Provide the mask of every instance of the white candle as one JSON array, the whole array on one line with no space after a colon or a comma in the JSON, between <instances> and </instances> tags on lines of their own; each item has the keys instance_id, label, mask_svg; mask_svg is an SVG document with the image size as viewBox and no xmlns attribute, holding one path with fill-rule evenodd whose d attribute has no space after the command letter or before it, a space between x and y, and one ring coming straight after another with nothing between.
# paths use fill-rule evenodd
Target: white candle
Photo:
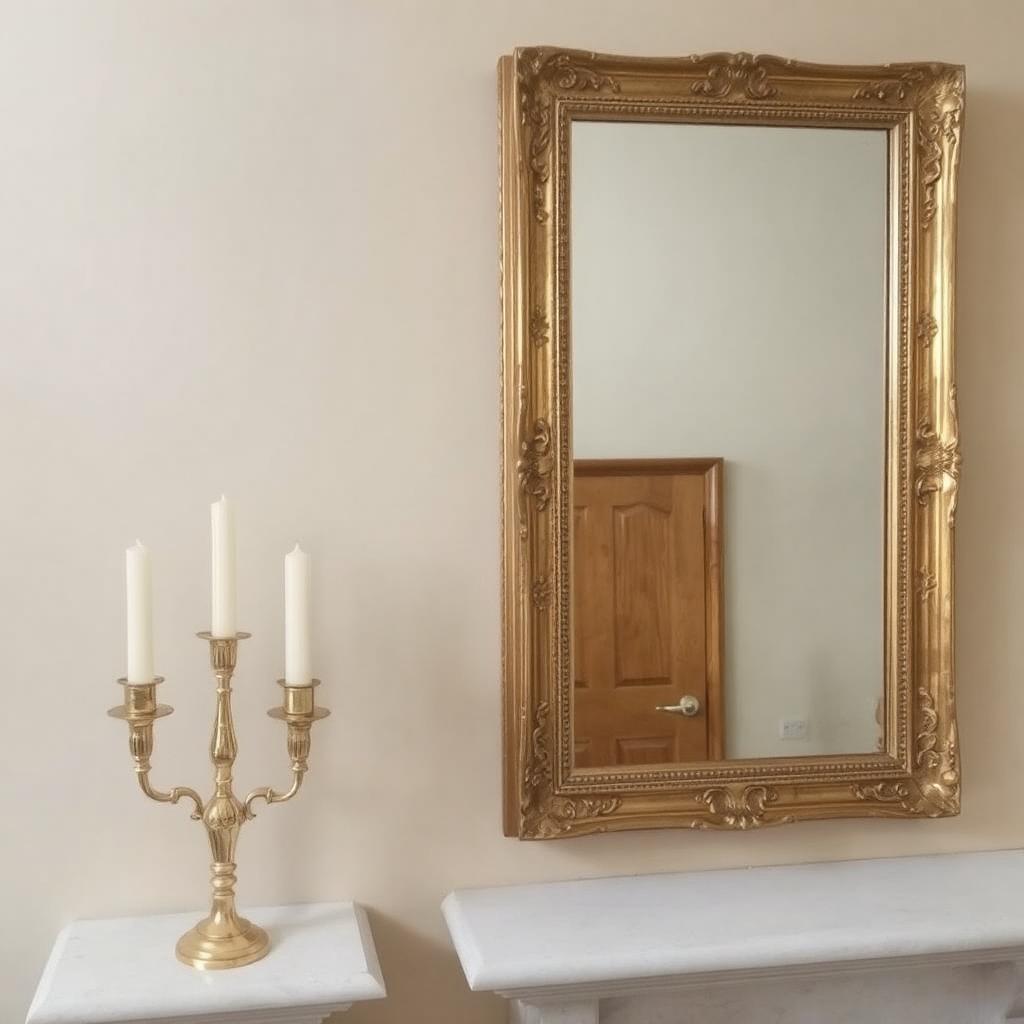
<instances>
[{"instance_id":1,"label":"white candle","mask_svg":"<svg viewBox=\"0 0 1024 1024\"><path fill-rule=\"evenodd\" d=\"M236 622L236 552L233 508L223 494L221 499L211 505L212 574L211 579L211 632L214 637L234 637L237 631Z\"/></svg>"},{"instance_id":2,"label":"white candle","mask_svg":"<svg viewBox=\"0 0 1024 1024\"><path fill-rule=\"evenodd\" d=\"M152 612L150 551L138 540L134 545L126 550L127 634L127 680L131 683L151 683L154 677L152 639Z\"/></svg>"},{"instance_id":3,"label":"white candle","mask_svg":"<svg viewBox=\"0 0 1024 1024\"><path fill-rule=\"evenodd\" d=\"M310 581L310 569L309 556L297 545L285 558L285 682L290 685L309 685L312 679L310 641L309 601Z\"/></svg>"}]
</instances>

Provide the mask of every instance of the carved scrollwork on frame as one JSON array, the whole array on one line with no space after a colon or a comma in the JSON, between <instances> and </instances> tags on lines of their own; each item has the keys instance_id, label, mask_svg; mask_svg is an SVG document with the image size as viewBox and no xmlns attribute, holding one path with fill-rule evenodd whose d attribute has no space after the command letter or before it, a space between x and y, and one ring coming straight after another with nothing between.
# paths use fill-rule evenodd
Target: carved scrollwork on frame
<instances>
[{"instance_id":1,"label":"carved scrollwork on frame","mask_svg":"<svg viewBox=\"0 0 1024 1024\"><path fill-rule=\"evenodd\" d=\"M956 386L951 385L948 397L949 420L951 427L951 434L946 440L939 436L929 419L922 420L917 429L916 475L915 492L919 503L925 506L930 496L942 490L944 482L948 482L950 493L948 523L950 527L954 525L957 503L961 461Z\"/></svg>"},{"instance_id":2,"label":"carved scrollwork on frame","mask_svg":"<svg viewBox=\"0 0 1024 1024\"><path fill-rule=\"evenodd\" d=\"M780 815L773 819L769 816L771 805L779 800L779 793L773 786L755 785L742 788L728 787L715 787L707 789L699 796L700 802L706 806L712 817L694 821L691 827L700 829L725 828L744 830L760 827L769 823L782 824L793 820L790 815Z\"/></svg>"},{"instance_id":3,"label":"carved scrollwork on frame","mask_svg":"<svg viewBox=\"0 0 1024 1024\"><path fill-rule=\"evenodd\" d=\"M554 796L536 819L535 825L537 838L553 838L567 834L577 828L584 827L590 832L598 832L606 830L600 820L614 813L622 801L615 797L604 798Z\"/></svg>"},{"instance_id":4,"label":"carved scrollwork on frame","mask_svg":"<svg viewBox=\"0 0 1024 1024\"><path fill-rule=\"evenodd\" d=\"M939 76L935 88L924 91L918 109L919 120L917 141L922 155L921 179L923 191L922 216L922 226L926 228L931 224L937 208L936 189L943 172L946 149L943 143L956 143L962 118L964 81L962 71L942 71Z\"/></svg>"},{"instance_id":5,"label":"carved scrollwork on frame","mask_svg":"<svg viewBox=\"0 0 1024 1024\"><path fill-rule=\"evenodd\" d=\"M922 348L929 348L938 331L938 323L933 315L929 312L925 312L918 318L915 335L917 340Z\"/></svg>"},{"instance_id":6,"label":"carved scrollwork on frame","mask_svg":"<svg viewBox=\"0 0 1024 1024\"><path fill-rule=\"evenodd\" d=\"M546 783L550 783L551 771L549 740L550 725L549 720L549 703L542 699L537 704L530 731L522 800L524 808L528 808L535 800L535 791Z\"/></svg>"},{"instance_id":7,"label":"carved scrollwork on frame","mask_svg":"<svg viewBox=\"0 0 1024 1024\"><path fill-rule=\"evenodd\" d=\"M916 788L908 781L898 781L884 780L873 783L856 783L851 786L851 790L856 799L867 802L875 802L881 804L893 804L909 812L914 802Z\"/></svg>"},{"instance_id":8,"label":"carved scrollwork on frame","mask_svg":"<svg viewBox=\"0 0 1024 1024\"><path fill-rule=\"evenodd\" d=\"M539 578L534 581L531 588L531 599L534 607L539 610L545 610L549 607L552 591L551 583L550 579L544 578Z\"/></svg>"},{"instance_id":9,"label":"carved scrollwork on frame","mask_svg":"<svg viewBox=\"0 0 1024 1024\"><path fill-rule=\"evenodd\" d=\"M746 98L756 100L768 99L775 96L779 90L770 82L768 71L762 62L762 58L748 53L735 53L691 58L696 63L704 62L708 65L705 77L693 83L690 89L694 95L716 99L728 98L738 88Z\"/></svg>"},{"instance_id":10,"label":"carved scrollwork on frame","mask_svg":"<svg viewBox=\"0 0 1024 1024\"><path fill-rule=\"evenodd\" d=\"M882 102L897 101L904 101L917 87L924 78L924 71L919 68L913 68L896 77L876 80L858 88L853 94L853 100L874 100Z\"/></svg>"},{"instance_id":11,"label":"carved scrollwork on frame","mask_svg":"<svg viewBox=\"0 0 1024 1024\"><path fill-rule=\"evenodd\" d=\"M523 839L549 839L640 827L751 830L779 823L826 817L939 817L958 813L961 785L956 732L953 653L952 538L960 484L961 455L954 366L955 198L964 102L963 68L938 63L830 67L743 52L646 59L545 47L519 49L500 63L502 130L503 493L505 832ZM572 645L572 354L570 205L572 129L575 120L864 129L887 133L889 168L885 382L884 528L885 658L881 749L854 755L580 768L574 763Z\"/></svg>"},{"instance_id":12,"label":"carved scrollwork on frame","mask_svg":"<svg viewBox=\"0 0 1024 1024\"><path fill-rule=\"evenodd\" d=\"M953 712L951 691L943 691L942 698L947 706L941 712L931 689L925 685L917 688L915 706L916 728L913 775L905 779L853 785L852 792L856 799L869 803L897 809L908 816L940 817L960 813L960 781L957 730Z\"/></svg>"},{"instance_id":13,"label":"carved scrollwork on frame","mask_svg":"<svg viewBox=\"0 0 1024 1024\"><path fill-rule=\"evenodd\" d=\"M529 134L528 153L532 184L530 191L534 218L539 223L545 223L549 216L546 199L547 186L550 179L549 152L552 134L552 94L606 90L619 91L618 83L610 76L594 69L595 55L551 50L546 48L531 48L520 51L518 78L521 94L520 104L522 124Z\"/></svg>"},{"instance_id":14,"label":"carved scrollwork on frame","mask_svg":"<svg viewBox=\"0 0 1024 1024\"><path fill-rule=\"evenodd\" d=\"M545 700L537 705L531 728L526 770L520 799L523 817L532 838L554 838L571 832L574 828L583 827L592 832L603 830L601 820L614 813L621 804L620 798L604 796L570 796L554 794L552 784L552 763L551 759L549 705Z\"/></svg>"},{"instance_id":15,"label":"carved scrollwork on frame","mask_svg":"<svg viewBox=\"0 0 1024 1024\"><path fill-rule=\"evenodd\" d=\"M921 567L917 572L915 590L920 602L927 602L937 586L937 577L926 567Z\"/></svg>"},{"instance_id":16,"label":"carved scrollwork on frame","mask_svg":"<svg viewBox=\"0 0 1024 1024\"><path fill-rule=\"evenodd\" d=\"M934 698L928 689L921 687L918 691L918 705L919 731L916 738L916 750L915 761L919 767L934 768L941 763L941 757L938 751L939 739L937 732L939 720Z\"/></svg>"},{"instance_id":17,"label":"carved scrollwork on frame","mask_svg":"<svg viewBox=\"0 0 1024 1024\"><path fill-rule=\"evenodd\" d=\"M520 502L519 530L521 539L525 539L528 533L529 514L531 503L538 513L546 510L551 496L550 480L553 464L551 448L551 427L544 418L536 418L531 427L527 428L527 391L522 387L520 394L521 416L519 454L516 464Z\"/></svg>"},{"instance_id":18,"label":"carved scrollwork on frame","mask_svg":"<svg viewBox=\"0 0 1024 1024\"><path fill-rule=\"evenodd\" d=\"M922 807L921 812L930 817L958 814L960 809L960 790L959 751L955 719L950 715L944 739L937 748L938 758L928 773L919 775L916 780L921 792Z\"/></svg>"},{"instance_id":19,"label":"carved scrollwork on frame","mask_svg":"<svg viewBox=\"0 0 1024 1024\"><path fill-rule=\"evenodd\" d=\"M904 780L886 780L868 784L855 784L850 788L855 798L869 805L877 805L880 813L902 812L902 816L939 817L958 814L960 809L960 783L955 725L951 724L946 740L934 750L935 759L928 758L931 766Z\"/></svg>"},{"instance_id":20,"label":"carved scrollwork on frame","mask_svg":"<svg viewBox=\"0 0 1024 1024\"><path fill-rule=\"evenodd\" d=\"M962 121L964 90L963 68L933 64L912 67L896 76L874 81L855 89L852 99L890 103L913 102L917 124L916 142L920 158L919 177L921 188L921 227L929 228L937 210L937 188L943 174L943 167L953 162L947 155L957 144Z\"/></svg>"},{"instance_id":21,"label":"carved scrollwork on frame","mask_svg":"<svg viewBox=\"0 0 1024 1024\"><path fill-rule=\"evenodd\" d=\"M543 309L534 309L531 315L529 325L529 333L530 339L535 347L540 347L549 343L550 325L547 316Z\"/></svg>"},{"instance_id":22,"label":"carved scrollwork on frame","mask_svg":"<svg viewBox=\"0 0 1024 1024\"><path fill-rule=\"evenodd\" d=\"M518 468L521 488L526 497L533 499L539 512L546 509L550 496L549 479L551 471L551 428L545 419L539 418L534 421L531 433L521 442L521 455Z\"/></svg>"}]
</instances>

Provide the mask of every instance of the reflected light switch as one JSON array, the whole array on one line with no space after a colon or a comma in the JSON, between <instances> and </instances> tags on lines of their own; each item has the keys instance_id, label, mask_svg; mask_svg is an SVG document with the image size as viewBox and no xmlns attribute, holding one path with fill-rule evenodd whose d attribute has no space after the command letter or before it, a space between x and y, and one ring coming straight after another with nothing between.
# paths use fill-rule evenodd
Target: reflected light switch
<instances>
[{"instance_id":1,"label":"reflected light switch","mask_svg":"<svg viewBox=\"0 0 1024 1024\"><path fill-rule=\"evenodd\" d=\"M783 719L779 720L779 738L785 740L802 740L807 738L808 734L808 723L806 719L794 719Z\"/></svg>"}]
</instances>

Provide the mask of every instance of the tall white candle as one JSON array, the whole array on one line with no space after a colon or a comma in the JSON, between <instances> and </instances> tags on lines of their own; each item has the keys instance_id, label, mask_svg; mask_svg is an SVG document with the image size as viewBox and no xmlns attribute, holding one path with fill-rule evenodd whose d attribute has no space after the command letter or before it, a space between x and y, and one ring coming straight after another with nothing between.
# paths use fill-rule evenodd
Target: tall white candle
<instances>
[{"instance_id":1,"label":"tall white candle","mask_svg":"<svg viewBox=\"0 0 1024 1024\"><path fill-rule=\"evenodd\" d=\"M152 616L151 571L149 551L139 540L134 545L126 550L127 642L127 680L131 683L151 683L154 677L152 637Z\"/></svg>"},{"instance_id":2,"label":"tall white candle","mask_svg":"<svg viewBox=\"0 0 1024 1024\"><path fill-rule=\"evenodd\" d=\"M234 637L237 631L236 620L236 551L233 508L224 495L211 506L212 575L211 580L211 632L214 637Z\"/></svg>"},{"instance_id":3,"label":"tall white candle","mask_svg":"<svg viewBox=\"0 0 1024 1024\"><path fill-rule=\"evenodd\" d=\"M310 571L309 555L297 545L285 558L285 682L290 685L308 685L312 679L310 640L310 619L309 615Z\"/></svg>"}]
</instances>

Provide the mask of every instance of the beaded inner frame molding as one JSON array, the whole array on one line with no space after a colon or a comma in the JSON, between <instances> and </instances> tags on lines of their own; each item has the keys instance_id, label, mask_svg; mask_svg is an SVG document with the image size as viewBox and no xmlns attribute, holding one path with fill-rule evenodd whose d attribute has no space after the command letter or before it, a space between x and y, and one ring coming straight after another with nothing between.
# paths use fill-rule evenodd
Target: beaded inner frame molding
<instances>
[{"instance_id":1,"label":"beaded inner frame molding","mask_svg":"<svg viewBox=\"0 0 1024 1024\"><path fill-rule=\"evenodd\" d=\"M651 60L531 46L500 59L503 547L504 823L506 834L530 840L623 829L672 827L745 829L815 817L940 817L959 813L960 785L953 674L953 542L960 464L954 355L956 185L964 102L964 68L940 63L832 67L740 52ZM884 501L884 750L869 754L741 760L623 768L573 768L570 567L572 491L568 196L571 124L573 119L870 128L887 131L889 160Z\"/></svg>"}]
</instances>

